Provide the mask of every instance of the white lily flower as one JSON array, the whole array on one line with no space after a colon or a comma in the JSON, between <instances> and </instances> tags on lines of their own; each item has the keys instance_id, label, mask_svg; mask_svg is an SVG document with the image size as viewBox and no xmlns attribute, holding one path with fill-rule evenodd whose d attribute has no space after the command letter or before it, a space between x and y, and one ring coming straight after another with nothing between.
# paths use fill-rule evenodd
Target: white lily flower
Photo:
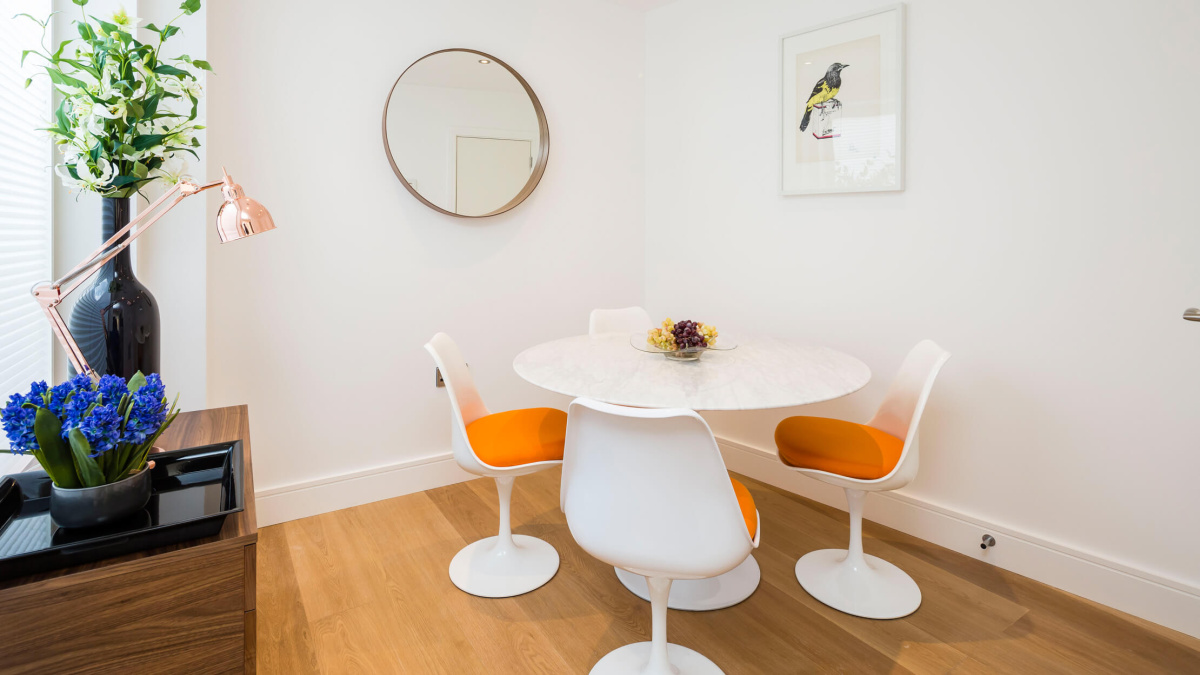
<instances>
[{"instance_id":1,"label":"white lily flower","mask_svg":"<svg viewBox=\"0 0 1200 675\"><path fill-rule=\"evenodd\" d=\"M118 30L132 35L141 22L141 18L130 15L123 6L110 16L109 22L117 26Z\"/></svg>"},{"instance_id":2,"label":"white lily flower","mask_svg":"<svg viewBox=\"0 0 1200 675\"><path fill-rule=\"evenodd\" d=\"M90 98L81 96L70 99L71 103L71 108L77 120L82 120L89 117L93 114L94 103Z\"/></svg>"},{"instance_id":3,"label":"white lily flower","mask_svg":"<svg viewBox=\"0 0 1200 675\"><path fill-rule=\"evenodd\" d=\"M127 101L122 98L105 106L96 106L93 110L95 115L109 119L123 119L128 116Z\"/></svg>"},{"instance_id":4,"label":"white lily flower","mask_svg":"<svg viewBox=\"0 0 1200 675\"><path fill-rule=\"evenodd\" d=\"M172 155L170 159L166 160L159 168L153 169L147 174L151 178L158 178L163 179L168 185L173 185L182 180L192 180L192 176L188 172L188 166L187 162Z\"/></svg>"},{"instance_id":5,"label":"white lily flower","mask_svg":"<svg viewBox=\"0 0 1200 675\"><path fill-rule=\"evenodd\" d=\"M79 157L74 165L78 178L71 176L66 164L56 166L55 171L70 187L97 191L111 180L113 175L113 167L105 158L99 158L94 169L87 164L87 157Z\"/></svg>"},{"instance_id":6,"label":"white lily flower","mask_svg":"<svg viewBox=\"0 0 1200 675\"><path fill-rule=\"evenodd\" d=\"M183 84L183 92L194 98L199 99L203 96L203 88L198 79L191 79Z\"/></svg>"}]
</instances>

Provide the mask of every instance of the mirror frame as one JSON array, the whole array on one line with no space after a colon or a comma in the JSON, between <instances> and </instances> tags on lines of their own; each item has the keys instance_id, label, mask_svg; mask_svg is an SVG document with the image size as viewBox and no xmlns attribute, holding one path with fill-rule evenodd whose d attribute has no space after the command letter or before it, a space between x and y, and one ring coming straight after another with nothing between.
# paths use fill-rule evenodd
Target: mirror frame
<instances>
[{"instance_id":1,"label":"mirror frame","mask_svg":"<svg viewBox=\"0 0 1200 675\"><path fill-rule=\"evenodd\" d=\"M514 208L525 200L538 186L547 166L550 141L548 125L544 110L537 96L525 79L514 69L506 63L494 56L477 50L465 48L449 48L429 53L413 62L401 74L390 89L384 106L382 128L383 143L389 164L403 186L409 193L426 206L440 213L460 218L484 218L501 214ZM539 152L529 177L524 187L510 201L491 212L478 215L465 215L446 210L424 198L409 182L403 175L394 158L388 141L387 126L387 114L393 94L408 70L425 59L447 52L467 52L489 60L507 70L520 84L529 97L535 112L539 129Z\"/></svg>"}]
</instances>

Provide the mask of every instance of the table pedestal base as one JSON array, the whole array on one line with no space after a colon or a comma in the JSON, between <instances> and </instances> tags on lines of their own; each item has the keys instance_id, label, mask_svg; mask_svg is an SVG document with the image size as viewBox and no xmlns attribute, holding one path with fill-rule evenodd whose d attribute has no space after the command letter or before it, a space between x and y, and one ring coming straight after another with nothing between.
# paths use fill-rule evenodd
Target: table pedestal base
<instances>
[{"instance_id":1,"label":"table pedestal base","mask_svg":"<svg viewBox=\"0 0 1200 675\"><path fill-rule=\"evenodd\" d=\"M713 578L694 580L677 580L672 583L668 604L669 609L692 611L708 611L726 608L737 604L750 597L757 588L761 577L759 565L751 554L737 567L726 573ZM649 601L649 593L645 577L619 568L615 568L618 578L625 587L640 598Z\"/></svg>"}]
</instances>

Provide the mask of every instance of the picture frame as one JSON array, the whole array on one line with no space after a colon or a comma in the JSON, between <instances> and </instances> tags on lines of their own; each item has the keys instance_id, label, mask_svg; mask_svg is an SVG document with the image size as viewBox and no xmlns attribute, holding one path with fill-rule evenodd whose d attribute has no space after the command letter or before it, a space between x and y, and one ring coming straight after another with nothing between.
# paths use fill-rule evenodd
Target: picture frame
<instances>
[{"instance_id":1,"label":"picture frame","mask_svg":"<svg viewBox=\"0 0 1200 675\"><path fill-rule=\"evenodd\" d=\"M780 194L799 195L893 191L904 190L905 26L905 4L898 3L782 36L780 40L781 115L780 122Z\"/></svg>"}]
</instances>

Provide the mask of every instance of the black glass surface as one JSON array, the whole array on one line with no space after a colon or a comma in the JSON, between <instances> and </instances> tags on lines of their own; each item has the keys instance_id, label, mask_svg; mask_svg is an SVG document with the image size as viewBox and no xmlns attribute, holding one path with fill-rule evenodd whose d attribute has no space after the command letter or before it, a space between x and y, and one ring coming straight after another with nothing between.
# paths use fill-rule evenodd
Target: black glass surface
<instances>
[{"instance_id":1,"label":"black glass surface","mask_svg":"<svg viewBox=\"0 0 1200 675\"><path fill-rule=\"evenodd\" d=\"M75 292L78 299L70 315L69 329L91 367L99 374L115 374L127 380L139 371L145 374L160 372L160 348L161 336L158 304L149 289L135 276L130 249L126 248L103 266L85 287ZM101 242L106 241L131 221L132 198L103 198L101 213ZM120 241L129 239L127 234Z\"/></svg>"},{"instance_id":2,"label":"black glass surface","mask_svg":"<svg viewBox=\"0 0 1200 675\"><path fill-rule=\"evenodd\" d=\"M9 578L213 535L220 531L226 516L244 509L242 443L238 441L151 455L157 465L151 471L152 497L143 510L119 522L97 527L75 529L58 527L49 514L51 481L43 471L15 474L0 480L0 578Z\"/></svg>"}]
</instances>

